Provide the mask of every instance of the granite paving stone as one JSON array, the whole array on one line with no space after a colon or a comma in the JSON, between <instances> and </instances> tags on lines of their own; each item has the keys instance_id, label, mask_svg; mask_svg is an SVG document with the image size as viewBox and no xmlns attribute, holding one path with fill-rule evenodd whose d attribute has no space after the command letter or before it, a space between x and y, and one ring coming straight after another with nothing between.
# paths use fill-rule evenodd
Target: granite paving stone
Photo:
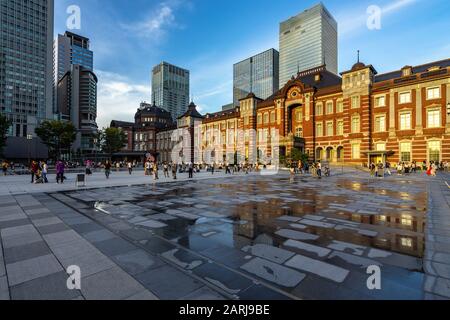
<instances>
[{"instance_id":1,"label":"granite paving stone","mask_svg":"<svg viewBox=\"0 0 450 320\"><path fill-rule=\"evenodd\" d=\"M81 290L84 297L89 300L112 300L125 299L142 292L146 289L138 282L124 271L117 267L113 267L113 268L94 274L83 279Z\"/></svg>"},{"instance_id":2,"label":"granite paving stone","mask_svg":"<svg viewBox=\"0 0 450 320\"><path fill-rule=\"evenodd\" d=\"M170 266L162 266L162 267L144 272L136 276L136 279L141 282L144 286L160 298L166 300L178 299L182 298L205 285L199 281Z\"/></svg>"},{"instance_id":3,"label":"granite paving stone","mask_svg":"<svg viewBox=\"0 0 450 320\"><path fill-rule=\"evenodd\" d=\"M80 291L76 290L69 290L67 287L67 283L68 275L65 271L51 274L52 275L45 276L11 287L11 299L16 300L69 300L75 298L80 295Z\"/></svg>"},{"instance_id":4,"label":"granite paving stone","mask_svg":"<svg viewBox=\"0 0 450 320\"><path fill-rule=\"evenodd\" d=\"M54 273L59 272L63 270L60 264L53 255L45 255L42 256L9 264L6 265L7 272L8 276L9 285L13 286L38 278Z\"/></svg>"}]
</instances>

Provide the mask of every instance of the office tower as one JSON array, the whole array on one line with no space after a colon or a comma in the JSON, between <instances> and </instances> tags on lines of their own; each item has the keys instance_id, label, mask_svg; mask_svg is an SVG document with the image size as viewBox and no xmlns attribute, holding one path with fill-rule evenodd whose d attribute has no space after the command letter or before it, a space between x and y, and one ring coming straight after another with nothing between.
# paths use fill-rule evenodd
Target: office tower
<instances>
[{"instance_id":1,"label":"office tower","mask_svg":"<svg viewBox=\"0 0 450 320\"><path fill-rule=\"evenodd\" d=\"M90 41L88 38L66 31L63 35L59 34L54 42L54 65L53 70L55 95L54 98L55 109L57 105L57 100L56 91L58 83L68 71L70 71L72 65L78 65L87 70L93 71L93 53L90 49Z\"/></svg>"},{"instance_id":2,"label":"office tower","mask_svg":"<svg viewBox=\"0 0 450 320\"><path fill-rule=\"evenodd\" d=\"M52 118L52 58L54 15L54 0L35 0L31 1L15 0L0 0L0 112L12 120L13 124L9 131L8 144L4 151L6 157L14 159L27 158L27 139L35 136L34 130L42 120Z\"/></svg>"},{"instance_id":3,"label":"office tower","mask_svg":"<svg viewBox=\"0 0 450 320\"><path fill-rule=\"evenodd\" d=\"M71 121L77 129L77 138L71 148L75 151L79 150L82 155L91 153L95 151L94 139L98 129L96 121L97 113L97 77L92 71L76 64L71 66L69 70L65 74L60 81L59 79L57 90L57 112L61 120Z\"/></svg>"},{"instance_id":4,"label":"office tower","mask_svg":"<svg viewBox=\"0 0 450 320\"><path fill-rule=\"evenodd\" d=\"M337 46L337 23L325 7L321 3L281 23L279 36L280 46L280 81L279 86L282 87L294 76L299 72L317 67L326 64L326 69L331 72L337 74L338 55Z\"/></svg>"},{"instance_id":5,"label":"office tower","mask_svg":"<svg viewBox=\"0 0 450 320\"><path fill-rule=\"evenodd\" d=\"M276 91L278 90L279 82L279 53L274 49L273 48L237 63L233 67L233 102L235 106L239 106L239 100L246 97L252 91L258 98L265 99L272 95Z\"/></svg>"},{"instance_id":6,"label":"office tower","mask_svg":"<svg viewBox=\"0 0 450 320\"><path fill-rule=\"evenodd\" d=\"M186 112L189 102L189 85L190 81L189 79L190 75L189 71L170 64L166 62L162 62L153 68L152 75L152 98L154 103L158 106L170 112L174 120L175 120Z\"/></svg>"}]
</instances>

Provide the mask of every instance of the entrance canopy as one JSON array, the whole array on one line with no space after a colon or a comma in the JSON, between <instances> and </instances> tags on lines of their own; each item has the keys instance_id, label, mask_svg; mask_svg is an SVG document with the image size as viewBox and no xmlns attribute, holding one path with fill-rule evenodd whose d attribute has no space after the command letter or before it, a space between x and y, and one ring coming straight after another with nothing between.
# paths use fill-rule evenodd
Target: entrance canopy
<instances>
[{"instance_id":1,"label":"entrance canopy","mask_svg":"<svg viewBox=\"0 0 450 320\"><path fill-rule=\"evenodd\" d=\"M392 151L370 151L362 152L368 155L368 164L370 167L371 159L374 157L378 157L382 159L382 163L385 164L388 156L390 156L394 155L395 152L391 150Z\"/></svg>"}]
</instances>

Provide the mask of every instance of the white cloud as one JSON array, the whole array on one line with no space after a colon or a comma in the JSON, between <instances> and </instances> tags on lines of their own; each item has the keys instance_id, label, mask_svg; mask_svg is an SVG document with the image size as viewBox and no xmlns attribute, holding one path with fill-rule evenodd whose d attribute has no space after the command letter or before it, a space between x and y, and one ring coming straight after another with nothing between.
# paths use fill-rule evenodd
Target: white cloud
<instances>
[{"instance_id":1,"label":"white cloud","mask_svg":"<svg viewBox=\"0 0 450 320\"><path fill-rule=\"evenodd\" d=\"M336 15L336 20L338 21L339 35L341 37L345 37L350 36L361 31L367 30L366 22L369 17L365 9L357 13L353 11L349 13L347 12L341 15ZM419 0L396 0L380 8L381 10L381 15L382 19L391 14L395 13L413 3Z\"/></svg>"},{"instance_id":2,"label":"white cloud","mask_svg":"<svg viewBox=\"0 0 450 320\"><path fill-rule=\"evenodd\" d=\"M177 6L179 2L173 1L161 3L157 9L151 12L147 18L142 22L137 23L133 24L121 24L122 28L135 33L139 36L143 37L147 37L155 39L162 37L165 33L167 28L172 27L177 27L174 11Z\"/></svg>"},{"instance_id":3,"label":"white cloud","mask_svg":"<svg viewBox=\"0 0 450 320\"><path fill-rule=\"evenodd\" d=\"M127 78L118 74L96 70L96 73L99 79L98 88L98 128L109 127L111 120L134 121L134 114L139 106L140 102L144 101L146 97L150 97L150 84L134 83Z\"/></svg>"}]
</instances>

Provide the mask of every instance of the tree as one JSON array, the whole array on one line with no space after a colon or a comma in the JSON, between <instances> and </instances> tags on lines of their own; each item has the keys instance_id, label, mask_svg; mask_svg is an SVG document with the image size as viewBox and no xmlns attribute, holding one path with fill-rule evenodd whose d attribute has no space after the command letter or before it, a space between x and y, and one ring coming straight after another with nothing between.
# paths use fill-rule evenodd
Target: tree
<instances>
[{"instance_id":1,"label":"tree","mask_svg":"<svg viewBox=\"0 0 450 320\"><path fill-rule=\"evenodd\" d=\"M103 129L100 135L101 137L101 144L103 152L107 153L107 154L111 155L122 150L125 145L127 141L127 138L125 134L122 129L116 128L107 128Z\"/></svg>"},{"instance_id":2,"label":"tree","mask_svg":"<svg viewBox=\"0 0 450 320\"><path fill-rule=\"evenodd\" d=\"M0 155L2 155L3 148L6 146L7 134L8 130L12 124L12 122L5 116L1 114L0 115Z\"/></svg>"},{"instance_id":3,"label":"tree","mask_svg":"<svg viewBox=\"0 0 450 320\"><path fill-rule=\"evenodd\" d=\"M309 156L306 154L301 152L301 150L297 148L293 148L291 152L291 161L297 162L300 161L303 163L304 163L308 162Z\"/></svg>"},{"instance_id":4,"label":"tree","mask_svg":"<svg viewBox=\"0 0 450 320\"><path fill-rule=\"evenodd\" d=\"M35 131L36 134L49 149L49 153L56 161L60 158L62 150L68 150L76 139L77 130L74 125L70 122L54 120L49 121L45 121L41 123L40 127L36 128Z\"/></svg>"}]
</instances>

